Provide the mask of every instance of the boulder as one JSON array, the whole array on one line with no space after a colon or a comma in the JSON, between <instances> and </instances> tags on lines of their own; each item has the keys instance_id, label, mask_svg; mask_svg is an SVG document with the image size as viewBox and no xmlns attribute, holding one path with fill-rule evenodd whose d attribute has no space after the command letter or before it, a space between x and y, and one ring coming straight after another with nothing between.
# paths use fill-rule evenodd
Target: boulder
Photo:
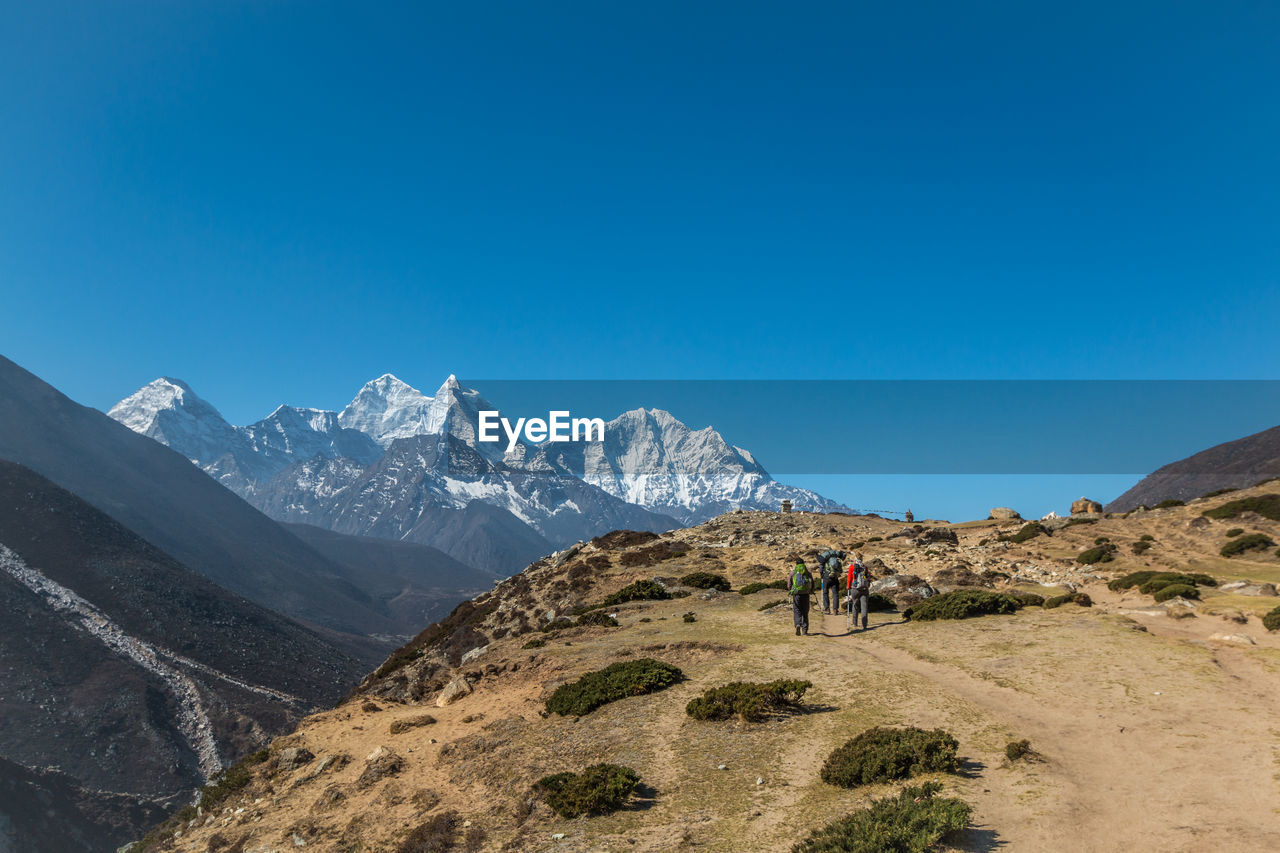
<instances>
[{"instance_id":1,"label":"boulder","mask_svg":"<svg viewBox=\"0 0 1280 853\"><path fill-rule=\"evenodd\" d=\"M1016 520L1021 519L1020 514L1015 510L1009 507L993 507L989 513L989 518L997 520Z\"/></svg>"},{"instance_id":2,"label":"boulder","mask_svg":"<svg viewBox=\"0 0 1280 853\"><path fill-rule=\"evenodd\" d=\"M1248 635L1240 634L1214 633L1207 639L1211 642L1215 642L1233 645L1242 645L1251 646L1256 644L1254 640Z\"/></svg>"},{"instance_id":3,"label":"boulder","mask_svg":"<svg viewBox=\"0 0 1280 853\"><path fill-rule=\"evenodd\" d=\"M278 753L276 765L279 770L287 772L292 771L309 763L315 758L314 754L305 748L299 747L290 747L282 750Z\"/></svg>"},{"instance_id":4,"label":"boulder","mask_svg":"<svg viewBox=\"0 0 1280 853\"><path fill-rule=\"evenodd\" d=\"M400 773L405 768L405 760L391 749L385 746L378 746L366 759L365 767L356 782L357 789L365 789L384 778Z\"/></svg>"},{"instance_id":5,"label":"boulder","mask_svg":"<svg viewBox=\"0 0 1280 853\"><path fill-rule=\"evenodd\" d=\"M1082 497L1071 504L1071 515L1090 514L1101 514L1103 511L1102 503Z\"/></svg>"},{"instance_id":6,"label":"boulder","mask_svg":"<svg viewBox=\"0 0 1280 853\"><path fill-rule=\"evenodd\" d=\"M918 547L933 544L949 544L954 545L958 544L958 539L957 535L953 530L943 527L934 527L921 532L912 542Z\"/></svg>"},{"instance_id":7,"label":"boulder","mask_svg":"<svg viewBox=\"0 0 1280 853\"><path fill-rule=\"evenodd\" d=\"M974 572L968 564L956 563L935 573L932 578L931 583L934 587L945 590L963 587L980 587L991 588L993 584L991 580Z\"/></svg>"},{"instance_id":8,"label":"boulder","mask_svg":"<svg viewBox=\"0 0 1280 853\"><path fill-rule=\"evenodd\" d=\"M446 684L436 700L437 707L444 707L472 693L472 687L466 679L461 677L455 677Z\"/></svg>"}]
</instances>

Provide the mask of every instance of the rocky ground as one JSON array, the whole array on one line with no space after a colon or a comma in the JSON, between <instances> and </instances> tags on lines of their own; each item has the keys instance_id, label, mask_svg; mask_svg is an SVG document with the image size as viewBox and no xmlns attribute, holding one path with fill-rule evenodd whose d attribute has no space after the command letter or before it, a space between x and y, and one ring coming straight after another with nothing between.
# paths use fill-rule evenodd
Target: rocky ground
<instances>
[{"instance_id":1,"label":"rocky ground","mask_svg":"<svg viewBox=\"0 0 1280 853\"><path fill-rule=\"evenodd\" d=\"M1022 520L918 524L840 515L733 513L660 537L615 534L541 561L422 633L338 708L308 718L249 771L249 783L216 806L158 834L152 849L192 851L396 851L413 829L454 812L454 845L403 849L550 851L785 851L811 830L896 789L890 785L844 791L819 781L819 769L830 750L873 724L942 727L956 735L964 761L961 773L938 777L947 792L974 805L973 826L952 842L956 850L1148 851L1280 849L1276 807L1280 786L1280 637L1264 630L1259 617L1276 606L1280 564L1274 547L1227 559L1218 555L1230 527L1280 538L1280 524L1252 514L1222 522L1202 517L1203 509L1268 490L1264 487L1159 510L1047 522L1051 532L1014 544ZM850 633L843 618L814 612L811 636L796 637L780 590L736 593L746 583L784 578L791 559L818 547L852 548L860 542L881 588L905 607L936 590L970 586L1052 594L1083 590L1094 602L957 621L904 622L900 613L872 613L870 631ZM544 702L556 686L615 661L649 656L681 667L687 679L665 691L616 701L578 719L544 714ZM625 764L639 772L643 787L628 808L608 816L562 820L528 792L538 777L603 761ZM809 678L806 712L758 723L694 721L683 710L690 699L725 681ZM1156 604L1149 594L1109 591L1106 579L1145 568L1205 572L1221 581L1200 600ZM613 606L620 627L546 627L634 581L656 579L688 597ZM695 570L724 574L735 592L683 588L677 579ZM1074 559L1104 537L1117 547L1112 561L1085 567ZM1010 763L1005 745L1029 739L1034 758ZM1152 543L1141 555L1132 548L1146 534Z\"/></svg>"}]
</instances>

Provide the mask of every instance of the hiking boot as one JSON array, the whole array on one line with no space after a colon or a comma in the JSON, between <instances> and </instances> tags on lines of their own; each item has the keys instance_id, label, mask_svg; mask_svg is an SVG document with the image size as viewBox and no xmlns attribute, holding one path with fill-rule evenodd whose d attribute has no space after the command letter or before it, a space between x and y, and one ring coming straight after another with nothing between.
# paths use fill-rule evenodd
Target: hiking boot
<instances>
[{"instance_id":1,"label":"hiking boot","mask_svg":"<svg viewBox=\"0 0 1280 853\"><path fill-rule=\"evenodd\" d=\"M799 626L796 626L795 631L796 636L800 636L801 634L801 630Z\"/></svg>"}]
</instances>

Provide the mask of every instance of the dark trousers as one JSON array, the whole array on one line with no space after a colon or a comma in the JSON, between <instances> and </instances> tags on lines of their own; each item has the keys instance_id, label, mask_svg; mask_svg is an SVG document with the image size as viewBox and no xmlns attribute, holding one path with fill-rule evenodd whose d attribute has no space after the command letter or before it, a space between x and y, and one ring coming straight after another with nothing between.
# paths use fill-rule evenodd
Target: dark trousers
<instances>
[{"instance_id":1,"label":"dark trousers","mask_svg":"<svg viewBox=\"0 0 1280 853\"><path fill-rule=\"evenodd\" d=\"M797 594L792 596L793 612L794 625L807 633L809 626L810 594Z\"/></svg>"},{"instance_id":2,"label":"dark trousers","mask_svg":"<svg viewBox=\"0 0 1280 853\"><path fill-rule=\"evenodd\" d=\"M825 612L829 611L835 613L839 613L840 598L839 579L822 580L822 608Z\"/></svg>"},{"instance_id":3,"label":"dark trousers","mask_svg":"<svg viewBox=\"0 0 1280 853\"><path fill-rule=\"evenodd\" d=\"M861 625L865 629L868 623L869 599L869 591L855 589L850 599L849 612L849 624L852 626L856 625L859 613L861 614Z\"/></svg>"}]
</instances>

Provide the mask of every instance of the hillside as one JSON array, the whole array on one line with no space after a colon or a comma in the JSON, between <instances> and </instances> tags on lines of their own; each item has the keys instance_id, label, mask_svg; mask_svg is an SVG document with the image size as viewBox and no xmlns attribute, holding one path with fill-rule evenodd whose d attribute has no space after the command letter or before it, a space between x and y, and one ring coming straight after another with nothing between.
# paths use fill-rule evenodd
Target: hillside
<instances>
[{"instance_id":1,"label":"hillside","mask_svg":"<svg viewBox=\"0 0 1280 853\"><path fill-rule=\"evenodd\" d=\"M1280 425L1246 437L1214 446L1184 459L1166 465L1144 478L1105 507L1108 512L1125 512L1140 506L1154 506L1164 500L1189 500L1216 490L1244 488L1265 480L1280 477Z\"/></svg>"},{"instance_id":2,"label":"hillside","mask_svg":"<svg viewBox=\"0 0 1280 853\"><path fill-rule=\"evenodd\" d=\"M1219 549L1252 533L1280 540L1280 521L1247 511L1220 520L1201 513L1264 490L1249 490L1170 509L1049 523L1046 533L1018 535L1023 521L907 527L874 517L741 511L665 535L615 534L540 561L460 608L398 652L343 705L306 719L244 775L245 786L155 833L146 850L265 850L785 851L811 831L901 789L902 782L841 789L819 779L832 749L873 725L943 728L958 740L958 772L926 774L974 809L967 829L947 842L957 850L1262 851L1280 846L1273 813L1278 792L1273 734L1280 729L1280 637L1263 629L1259 617L1276 606L1280 564L1274 546L1223 558ZM777 589L737 594L745 584L782 578L792 557L819 546L849 547L862 541L879 591L917 609L927 593L954 588L1089 595L1092 605L1024 606L1015 612L961 620L905 621L899 612L872 613L870 631L849 634L843 617L813 615L813 634L797 637ZM604 816L561 819L530 786L544 776L604 761L633 767L641 782L625 809ZM575 718L545 708L557 688L612 663L643 658L677 666L684 678L665 690L619 699ZM754 722L694 720L684 706L706 690L733 680L811 680L802 708ZM1208 572L1220 585L1198 587L1161 604L1135 589L1109 590L1106 581L1140 569ZM615 614L619 627L577 626L575 613L636 581L657 580L676 598L618 604L591 613ZM736 591L691 589L678 579L696 570L723 574ZM1005 745L1025 738L1034 753L1010 760ZM1085 566L1076 557L1100 547L1112 560Z\"/></svg>"},{"instance_id":3,"label":"hillside","mask_svg":"<svg viewBox=\"0 0 1280 853\"><path fill-rule=\"evenodd\" d=\"M26 466L78 496L205 578L266 608L323 629L326 639L316 650L323 655L340 648L369 663L376 662L405 630L387 611L385 605L347 579L348 573L202 472L181 455L133 431L93 409L79 405L14 363L0 356L0 403L6 414L0 421L0 457Z\"/></svg>"},{"instance_id":4,"label":"hillside","mask_svg":"<svg viewBox=\"0 0 1280 853\"><path fill-rule=\"evenodd\" d=\"M314 653L325 645L314 632L225 591L192 572L83 501L22 466L0 461L0 645L0 757L28 768L57 767L61 773L44 774L46 827L35 833L55 838L58 825L65 830L61 843L37 849L94 850L129 838L231 761L292 726L304 713L330 705L341 696L356 662L331 650L321 658ZM0 800L0 815L17 820L15 801Z\"/></svg>"}]
</instances>

